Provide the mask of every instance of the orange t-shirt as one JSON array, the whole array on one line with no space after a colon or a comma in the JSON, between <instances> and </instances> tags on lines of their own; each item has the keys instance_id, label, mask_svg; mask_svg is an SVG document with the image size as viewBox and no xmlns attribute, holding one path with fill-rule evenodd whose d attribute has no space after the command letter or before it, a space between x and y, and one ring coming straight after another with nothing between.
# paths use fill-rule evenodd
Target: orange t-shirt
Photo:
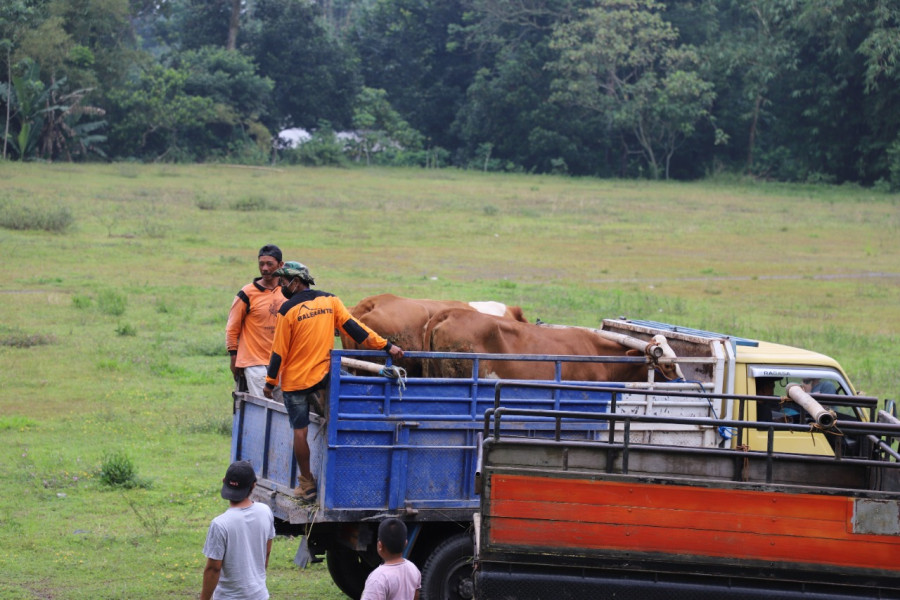
<instances>
[{"instance_id":1,"label":"orange t-shirt","mask_svg":"<svg viewBox=\"0 0 900 600\"><path fill-rule=\"evenodd\" d=\"M237 293L230 310L226 327L226 346L229 353L236 353L236 366L240 368L261 365L267 365L270 358L278 310L285 300L279 285L270 291L259 284L260 278L256 278Z\"/></svg>"},{"instance_id":2,"label":"orange t-shirt","mask_svg":"<svg viewBox=\"0 0 900 600\"><path fill-rule=\"evenodd\" d=\"M370 349L390 349L391 343L361 323L355 320L338 297L326 292L308 289L297 293L282 305L278 312L272 349L266 380L271 387L280 384L283 391L290 392L309 389L322 381L329 371L330 353L334 346L335 329L340 328L358 343Z\"/></svg>"}]
</instances>

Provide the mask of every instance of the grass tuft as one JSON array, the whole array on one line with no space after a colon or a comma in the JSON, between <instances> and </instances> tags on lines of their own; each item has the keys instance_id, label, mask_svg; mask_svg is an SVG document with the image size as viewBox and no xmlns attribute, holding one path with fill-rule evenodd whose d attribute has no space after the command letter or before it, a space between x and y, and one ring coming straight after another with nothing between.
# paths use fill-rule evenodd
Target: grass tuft
<instances>
[{"instance_id":1,"label":"grass tuft","mask_svg":"<svg viewBox=\"0 0 900 600\"><path fill-rule=\"evenodd\" d=\"M0 336L0 346L20 348L28 348L38 346L50 345L56 343L56 338L54 335L42 334L29 334L16 332Z\"/></svg>"},{"instance_id":2,"label":"grass tuft","mask_svg":"<svg viewBox=\"0 0 900 600\"><path fill-rule=\"evenodd\" d=\"M83 295L81 294L77 294L72 297L72 303L75 308L80 310L84 310L90 308L93 303L93 299L89 296Z\"/></svg>"},{"instance_id":3,"label":"grass tuft","mask_svg":"<svg viewBox=\"0 0 900 600\"><path fill-rule=\"evenodd\" d=\"M22 431L28 429L37 425L37 422L27 417L19 415L4 415L0 417L0 431L9 430L17 430Z\"/></svg>"},{"instance_id":4,"label":"grass tuft","mask_svg":"<svg viewBox=\"0 0 900 600\"><path fill-rule=\"evenodd\" d=\"M260 211L266 210L270 208L268 200L264 197L260 196L244 196L231 203L231 207L233 210L245 212Z\"/></svg>"},{"instance_id":5,"label":"grass tuft","mask_svg":"<svg viewBox=\"0 0 900 600\"><path fill-rule=\"evenodd\" d=\"M52 206L39 203L34 204L2 203L0 207L0 227L13 230L41 230L56 233L63 233L70 229L74 223L74 217L70 209L65 206Z\"/></svg>"},{"instance_id":6,"label":"grass tuft","mask_svg":"<svg viewBox=\"0 0 900 600\"><path fill-rule=\"evenodd\" d=\"M199 195L195 197L194 204L198 209L205 211L211 211L219 209L219 200L205 195Z\"/></svg>"},{"instance_id":7,"label":"grass tuft","mask_svg":"<svg viewBox=\"0 0 900 600\"><path fill-rule=\"evenodd\" d=\"M124 314L127 306L127 298L124 296L112 290L102 290L98 297L98 307L102 313L112 316L120 316Z\"/></svg>"},{"instance_id":8,"label":"grass tuft","mask_svg":"<svg viewBox=\"0 0 900 600\"><path fill-rule=\"evenodd\" d=\"M210 416L204 419L196 421L189 421L184 428L184 431L189 434L203 434L207 433L230 437L232 430L232 419L227 417L217 416Z\"/></svg>"}]
</instances>

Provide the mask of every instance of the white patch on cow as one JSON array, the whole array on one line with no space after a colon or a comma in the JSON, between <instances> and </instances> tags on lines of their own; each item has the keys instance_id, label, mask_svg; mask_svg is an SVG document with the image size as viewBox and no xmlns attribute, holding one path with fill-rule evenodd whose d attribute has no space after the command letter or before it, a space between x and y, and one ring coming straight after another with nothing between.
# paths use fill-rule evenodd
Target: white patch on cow
<instances>
[{"instance_id":1,"label":"white patch on cow","mask_svg":"<svg viewBox=\"0 0 900 600\"><path fill-rule=\"evenodd\" d=\"M507 308L505 304L494 301L485 301L477 302L477 301L468 303L472 308L481 313L501 317L505 316Z\"/></svg>"}]
</instances>

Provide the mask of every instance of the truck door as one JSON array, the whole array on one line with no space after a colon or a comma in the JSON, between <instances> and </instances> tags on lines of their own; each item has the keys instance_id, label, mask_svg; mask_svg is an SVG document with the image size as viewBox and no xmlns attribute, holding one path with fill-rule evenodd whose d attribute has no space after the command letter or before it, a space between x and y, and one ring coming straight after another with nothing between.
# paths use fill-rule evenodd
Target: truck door
<instances>
[{"instance_id":1,"label":"truck door","mask_svg":"<svg viewBox=\"0 0 900 600\"><path fill-rule=\"evenodd\" d=\"M787 385L794 383L799 384L825 407L835 411L839 420L863 420L864 416L860 408L835 400L834 396L849 396L850 387L841 373L832 369L817 367L764 365L749 367L748 394L769 397L772 399L749 403L745 410L747 418L765 422L771 421L804 425L811 421L810 417L798 404L785 399ZM834 445L844 443L843 454L854 454L853 440L841 440L839 436L832 436L819 433L776 431L774 435L774 447L776 452L796 453L822 455L834 455ZM749 429L747 433L746 442L752 450L766 450L768 432L763 429Z\"/></svg>"}]
</instances>

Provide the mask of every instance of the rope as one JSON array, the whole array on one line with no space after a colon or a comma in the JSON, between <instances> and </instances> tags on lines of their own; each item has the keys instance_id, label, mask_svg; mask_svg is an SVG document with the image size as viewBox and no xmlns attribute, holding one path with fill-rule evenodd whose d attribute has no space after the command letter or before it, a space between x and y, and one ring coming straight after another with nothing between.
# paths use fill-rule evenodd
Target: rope
<instances>
[{"instance_id":1,"label":"rope","mask_svg":"<svg viewBox=\"0 0 900 600\"><path fill-rule=\"evenodd\" d=\"M833 426L828 429L822 427L814 422L810 422L810 433L814 433L818 432L827 435L834 435L837 437L842 437L846 436L838 428Z\"/></svg>"},{"instance_id":2,"label":"rope","mask_svg":"<svg viewBox=\"0 0 900 600\"><path fill-rule=\"evenodd\" d=\"M393 379L397 381L399 389L399 400L402 400L402 394L406 387L407 372L404 368L394 365L387 366L380 371L379 374L390 379Z\"/></svg>"},{"instance_id":3,"label":"rope","mask_svg":"<svg viewBox=\"0 0 900 600\"><path fill-rule=\"evenodd\" d=\"M742 481L746 482L749 481L750 471L749 456L745 455L743 459L743 462L741 474ZM750 449L747 444L737 445L736 450L742 452L747 453Z\"/></svg>"}]
</instances>

